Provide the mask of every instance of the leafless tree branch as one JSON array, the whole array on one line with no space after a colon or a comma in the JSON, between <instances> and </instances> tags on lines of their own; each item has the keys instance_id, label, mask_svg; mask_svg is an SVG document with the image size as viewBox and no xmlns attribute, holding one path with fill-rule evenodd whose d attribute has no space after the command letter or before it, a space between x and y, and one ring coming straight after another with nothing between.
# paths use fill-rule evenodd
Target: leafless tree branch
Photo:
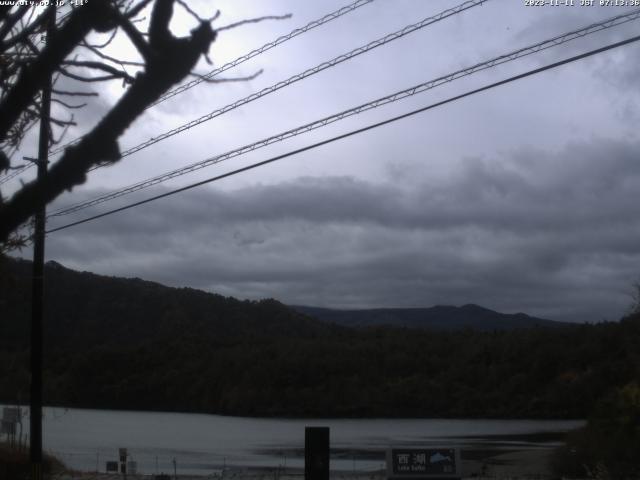
<instances>
[{"instance_id":1,"label":"leafless tree branch","mask_svg":"<svg viewBox=\"0 0 640 480\"><path fill-rule=\"evenodd\" d=\"M87 103L77 104L70 104L63 101L57 98L52 98L52 102L59 104L68 109L79 109L84 107L87 106Z\"/></svg>"},{"instance_id":2,"label":"leafless tree branch","mask_svg":"<svg viewBox=\"0 0 640 480\"><path fill-rule=\"evenodd\" d=\"M116 11L116 20L119 26L122 28L145 61L147 63L153 54L151 51L149 46L140 31L138 31L128 18Z\"/></svg>"},{"instance_id":3,"label":"leafless tree branch","mask_svg":"<svg viewBox=\"0 0 640 480\"><path fill-rule=\"evenodd\" d=\"M123 66L125 65L143 67L146 65L142 62L130 61L120 60L106 54L101 51L100 48L90 45L83 41L83 46L88 49L93 53L104 59L118 64Z\"/></svg>"},{"instance_id":4,"label":"leafless tree branch","mask_svg":"<svg viewBox=\"0 0 640 480\"><path fill-rule=\"evenodd\" d=\"M132 83L134 80L134 78L125 72L103 62L70 60L65 60L62 64L66 66L83 67L92 69L96 70L100 70L108 73L115 78L122 78L128 83Z\"/></svg>"},{"instance_id":5,"label":"leafless tree branch","mask_svg":"<svg viewBox=\"0 0 640 480\"><path fill-rule=\"evenodd\" d=\"M263 73L262 68L252 75L239 77L225 78L212 78L199 74L195 72L192 72L188 75L198 78L204 82L211 83L217 83L240 82L249 81L255 79Z\"/></svg>"},{"instance_id":6,"label":"leafless tree branch","mask_svg":"<svg viewBox=\"0 0 640 480\"><path fill-rule=\"evenodd\" d=\"M236 28L240 26L248 24L257 23L267 20L283 20L291 18L293 14L285 14L287 15L275 16L264 16L251 19L244 20L227 25L222 27L216 28L218 32L231 29Z\"/></svg>"},{"instance_id":7,"label":"leafless tree branch","mask_svg":"<svg viewBox=\"0 0 640 480\"><path fill-rule=\"evenodd\" d=\"M191 9L187 3L183 0L176 0L180 6L181 6L195 19L199 22L203 22L207 20L200 17L195 11Z\"/></svg>"},{"instance_id":8,"label":"leafless tree branch","mask_svg":"<svg viewBox=\"0 0 640 480\"><path fill-rule=\"evenodd\" d=\"M46 10L41 13L37 19L29 24L24 28L17 34L11 38L3 42L1 47L3 51L14 46L18 43L23 42L29 38L30 36L39 31L44 31L48 14Z\"/></svg>"},{"instance_id":9,"label":"leafless tree branch","mask_svg":"<svg viewBox=\"0 0 640 480\"><path fill-rule=\"evenodd\" d=\"M28 11L30 7L27 5L23 5L18 8L13 14L8 13L5 17L4 24L0 30L0 40L3 40L11 32L14 27Z\"/></svg>"},{"instance_id":10,"label":"leafless tree branch","mask_svg":"<svg viewBox=\"0 0 640 480\"><path fill-rule=\"evenodd\" d=\"M107 39L103 44L93 45L90 46L99 49L106 48L107 46L111 44L111 43L115 37L119 29L115 28L111 33ZM88 45L90 45L85 42L83 42L84 44Z\"/></svg>"},{"instance_id":11,"label":"leafless tree branch","mask_svg":"<svg viewBox=\"0 0 640 480\"><path fill-rule=\"evenodd\" d=\"M72 79L78 81L87 83L113 80L119 78L123 77L120 75L106 75L102 76L88 77L73 73L69 71L63 67L60 67L59 72L64 76Z\"/></svg>"},{"instance_id":12,"label":"leafless tree branch","mask_svg":"<svg viewBox=\"0 0 640 480\"><path fill-rule=\"evenodd\" d=\"M150 20L149 41L145 40L143 36L121 12L106 0L94 0L79 9L75 10L40 55L26 70L43 75L58 70L74 45L78 46L90 30L103 31L108 27L112 28L121 27L144 58L145 66L115 105L97 125L76 144L67 148L60 159L49 170L46 183L36 180L24 185L12 198L0 207L0 242L7 239L10 234L30 217L39 198L49 203L61 193L85 182L87 171L94 165L117 162L120 156L117 140L138 116L172 86L179 82L192 71L201 55L205 54L216 37L216 33L208 22L202 22L185 38L174 38L169 29L169 23L172 17L175 0L155 0ZM17 83L23 90L21 96L11 92L13 102L7 103L5 98L0 104L0 135L7 131L30 103L39 87L39 83L29 84L22 74ZM70 24L76 25L71 31ZM59 122L67 125L71 122Z\"/></svg>"},{"instance_id":13,"label":"leafless tree branch","mask_svg":"<svg viewBox=\"0 0 640 480\"><path fill-rule=\"evenodd\" d=\"M127 10L125 14L125 15L127 19L131 19L138 15L144 8L150 4L153 0L142 0L142 1L132 8Z\"/></svg>"},{"instance_id":14,"label":"leafless tree branch","mask_svg":"<svg viewBox=\"0 0 640 480\"><path fill-rule=\"evenodd\" d=\"M91 96L99 96L98 93L94 92L86 92L70 91L66 91L55 89L53 89L52 92L53 94L69 96L82 96L86 97Z\"/></svg>"}]
</instances>

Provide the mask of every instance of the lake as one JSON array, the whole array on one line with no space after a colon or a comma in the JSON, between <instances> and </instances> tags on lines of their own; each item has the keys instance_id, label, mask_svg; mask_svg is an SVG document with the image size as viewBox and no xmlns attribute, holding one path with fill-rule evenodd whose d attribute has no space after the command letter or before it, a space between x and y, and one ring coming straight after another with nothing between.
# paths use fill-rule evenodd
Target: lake
<instances>
[{"instance_id":1,"label":"lake","mask_svg":"<svg viewBox=\"0 0 640 480\"><path fill-rule=\"evenodd\" d=\"M384 450L389 446L440 445L481 448L541 448L556 444L558 439L546 434L565 431L582 426L582 421L428 419L285 419L232 417L202 414L95 410L85 409L44 408L44 449L59 456L69 467L85 471L104 471L106 461L118 461L118 447L126 447L141 473L173 472L173 459L179 473L206 474L225 468L277 467L302 468L304 455L304 426L329 426L330 431L332 470L377 470L384 467ZM24 427L28 432L28 418Z\"/></svg>"}]
</instances>

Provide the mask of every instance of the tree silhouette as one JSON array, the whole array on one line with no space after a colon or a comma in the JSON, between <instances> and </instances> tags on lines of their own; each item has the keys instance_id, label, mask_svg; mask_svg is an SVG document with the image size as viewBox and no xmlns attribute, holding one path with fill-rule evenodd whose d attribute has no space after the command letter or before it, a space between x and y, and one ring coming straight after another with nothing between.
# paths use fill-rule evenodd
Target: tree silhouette
<instances>
[{"instance_id":1,"label":"tree silhouette","mask_svg":"<svg viewBox=\"0 0 640 480\"><path fill-rule=\"evenodd\" d=\"M206 56L217 32L211 25L217 14L207 19L200 18L183 0L92 0L71 9L42 47L38 41L46 31L46 11L28 6L0 6L0 147L0 172L11 168L11 156L18 148L29 128L39 120L40 92L47 77L51 74L83 82L92 82L118 79L129 86L116 104L81 140L66 148L60 158L49 169L46 183L35 180L22 186L11 198L5 201L0 198L0 244L10 242L12 234L33 215L41 198L48 203L65 191L85 182L87 172L94 166L115 163L120 159L118 139L140 114L174 85L192 73L201 56ZM127 62L109 56L103 51L119 31L123 32L139 54L141 62ZM176 5L185 8L198 24L187 37L178 38L168 28ZM57 90L54 85L54 101L66 107L68 112L82 105L73 105L63 98L95 95L90 92ZM50 118L50 132L55 129L63 133L74 122L72 114L67 119ZM90 44L86 38L93 32L109 35L107 42L100 45ZM92 52L95 58L87 61L71 57L79 49ZM151 9L147 33L138 27L143 21L142 14ZM141 69L135 76L127 74L125 66ZM87 71L100 75L87 76ZM60 140L52 137L51 144Z\"/></svg>"}]
</instances>

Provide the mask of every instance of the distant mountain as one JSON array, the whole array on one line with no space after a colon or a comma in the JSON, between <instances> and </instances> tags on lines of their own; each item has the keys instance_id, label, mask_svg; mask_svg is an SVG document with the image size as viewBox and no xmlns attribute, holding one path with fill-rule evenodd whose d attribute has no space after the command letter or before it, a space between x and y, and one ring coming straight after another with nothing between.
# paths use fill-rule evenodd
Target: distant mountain
<instances>
[{"instance_id":1,"label":"distant mountain","mask_svg":"<svg viewBox=\"0 0 640 480\"><path fill-rule=\"evenodd\" d=\"M509 314L500 313L474 304L468 304L461 307L449 306L436 306L428 308L394 308L351 310L343 310L304 306L291 306L294 310L319 320L349 327L389 326L407 328L417 328L435 330L460 330L468 328L479 331L510 330L537 327L554 327L572 325L567 323L554 321L533 317L523 313Z\"/></svg>"}]
</instances>

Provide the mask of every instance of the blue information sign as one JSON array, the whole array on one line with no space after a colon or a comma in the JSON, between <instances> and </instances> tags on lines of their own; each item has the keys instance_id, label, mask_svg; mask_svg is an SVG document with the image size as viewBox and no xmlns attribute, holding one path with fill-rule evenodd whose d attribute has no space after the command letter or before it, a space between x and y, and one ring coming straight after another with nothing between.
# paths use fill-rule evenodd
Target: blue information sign
<instances>
[{"instance_id":1,"label":"blue information sign","mask_svg":"<svg viewBox=\"0 0 640 480\"><path fill-rule=\"evenodd\" d=\"M388 478L393 479L397 479L410 478L415 480L421 478L427 479L444 478L449 479L460 478L460 457L459 450L455 448L439 447L437 448L392 448L387 453L387 464Z\"/></svg>"}]
</instances>

